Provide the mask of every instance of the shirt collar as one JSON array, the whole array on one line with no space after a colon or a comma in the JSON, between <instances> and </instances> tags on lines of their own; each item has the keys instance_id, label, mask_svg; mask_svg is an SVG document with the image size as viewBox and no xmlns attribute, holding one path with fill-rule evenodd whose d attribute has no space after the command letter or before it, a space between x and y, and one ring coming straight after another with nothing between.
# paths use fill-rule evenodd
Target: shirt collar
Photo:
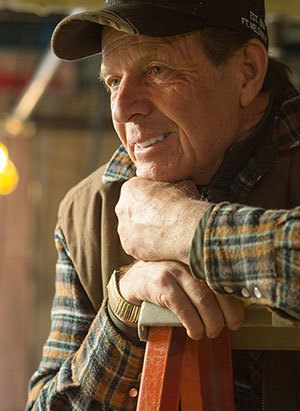
<instances>
[{"instance_id":1,"label":"shirt collar","mask_svg":"<svg viewBox=\"0 0 300 411\"><path fill-rule=\"evenodd\" d=\"M112 182L120 182L128 180L136 175L136 168L134 164L130 158L124 146L122 144L114 153L106 168L102 178L104 184Z\"/></svg>"},{"instance_id":2,"label":"shirt collar","mask_svg":"<svg viewBox=\"0 0 300 411\"><path fill-rule=\"evenodd\" d=\"M287 90L285 96L284 100L275 116L275 120L276 122L274 132L273 141L275 146L280 150L285 150L290 149L296 147L300 145L300 95L298 90L291 85Z\"/></svg>"}]
</instances>

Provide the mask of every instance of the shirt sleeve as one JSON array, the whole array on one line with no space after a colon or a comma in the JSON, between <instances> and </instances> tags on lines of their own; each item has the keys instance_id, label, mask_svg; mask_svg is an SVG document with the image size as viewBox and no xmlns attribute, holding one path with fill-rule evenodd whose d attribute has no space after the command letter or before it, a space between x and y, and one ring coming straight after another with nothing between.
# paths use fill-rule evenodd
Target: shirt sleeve
<instances>
[{"instance_id":1,"label":"shirt sleeve","mask_svg":"<svg viewBox=\"0 0 300 411\"><path fill-rule=\"evenodd\" d=\"M51 327L50 334L44 346L42 359L38 369L32 377L29 386L29 396L26 410L50 410L55 411L68 410L77 411L94 410L135 410L137 397L130 394L139 388L139 374L141 373L144 350L123 338L112 324L107 311L107 304L105 300L97 314L93 309L80 283L78 276L70 259L62 232L58 229L55 234L56 245L58 252L58 258L56 270L56 289L51 314Z\"/></svg>"},{"instance_id":2,"label":"shirt sleeve","mask_svg":"<svg viewBox=\"0 0 300 411\"><path fill-rule=\"evenodd\" d=\"M221 203L210 210L205 226L200 224L195 233L192 244L190 256L190 266L195 276L200 279L205 280L216 293L232 294L250 303L257 303L266 305L276 310L278 314L300 320L300 207L289 210L269 210ZM198 246L203 243L203 247Z\"/></svg>"}]
</instances>

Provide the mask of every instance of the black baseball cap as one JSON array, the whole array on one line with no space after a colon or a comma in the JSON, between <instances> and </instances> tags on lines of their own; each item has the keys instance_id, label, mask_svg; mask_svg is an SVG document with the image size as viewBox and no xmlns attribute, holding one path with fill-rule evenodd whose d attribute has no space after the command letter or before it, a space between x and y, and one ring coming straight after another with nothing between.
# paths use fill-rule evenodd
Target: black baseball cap
<instances>
[{"instance_id":1,"label":"black baseball cap","mask_svg":"<svg viewBox=\"0 0 300 411\"><path fill-rule=\"evenodd\" d=\"M158 37L170 36L189 32L206 27L224 27L242 32L249 32L253 37L258 38L268 49L268 35L265 20L265 11L264 0L139 0L106 0L103 9L83 12L66 17L56 27L52 36L52 49L58 57L65 60L77 60L97 54L101 52L101 35L103 26L109 26L118 30L134 34Z\"/></svg>"}]
</instances>

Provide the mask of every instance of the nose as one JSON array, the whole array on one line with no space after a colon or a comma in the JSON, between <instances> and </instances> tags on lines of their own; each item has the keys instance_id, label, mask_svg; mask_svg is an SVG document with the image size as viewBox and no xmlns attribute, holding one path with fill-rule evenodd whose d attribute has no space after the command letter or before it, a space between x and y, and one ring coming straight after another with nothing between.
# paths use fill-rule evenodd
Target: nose
<instances>
[{"instance_id":1,"label":"nose","mask_svg":"<svg viewBox=\"0 0 300 411\"><path fill-rule=\"evenodd\" d=\"M150 114L152 109L152 104L148 96L147 86L137 79L127 77L123 77L116 92L112 94L111 101L111 107L112 117L115 122L122 123L126 123L132 120L134 116L138 115L142 116L146 116Z\"/></svg>"}]
</instances>

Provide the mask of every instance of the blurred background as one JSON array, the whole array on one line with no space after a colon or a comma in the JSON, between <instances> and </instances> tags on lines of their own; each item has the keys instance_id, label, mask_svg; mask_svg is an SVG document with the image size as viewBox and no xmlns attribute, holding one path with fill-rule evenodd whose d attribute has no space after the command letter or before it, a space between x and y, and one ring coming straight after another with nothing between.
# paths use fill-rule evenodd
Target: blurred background
<instances>
[{"instance_id":1,"label":"blurred background","mask_svg":"<svg viewBox=\"0 0 300 411\"><path fill-rule=\"evenodd\" d=\"M77 11L79 7L90 8L101 7L103 1L49 0L0 0L0 326L0 411L20 411L25 407L28 379L39 363L42 346L48 334L50 322L50 309L54 291L54 284L56 253L53 242L53 233L58 205L67 190L109 159L119 144L111 126L108 104L108 96L98 81L100 56L78 62L68 63L58 61L49 49L50 36L57 22L65 15ZM300 87L300 0L266 0L268 25L270 34L270 54L280 59L292 68L294 82Z\"/></svg>"}]
</instances>

